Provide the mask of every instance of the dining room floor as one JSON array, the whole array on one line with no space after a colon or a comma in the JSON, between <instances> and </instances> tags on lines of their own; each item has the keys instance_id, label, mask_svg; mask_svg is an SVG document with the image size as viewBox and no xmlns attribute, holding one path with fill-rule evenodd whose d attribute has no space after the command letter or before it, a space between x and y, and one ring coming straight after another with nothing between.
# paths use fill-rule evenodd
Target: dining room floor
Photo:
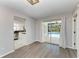
<instances>
[{"instance_id":1,"label":"dining room floor","mask_svg":"<svg viewBox=\"0 0 79 59\"><path fill-rule=\"evenodd\" d=\"M4 58L76 58L77 56L77 51L75 50L69 49L65 49L61 48L57 45L50 44L46 43L35 42L29 45L24 46L16 50L12 53L9 54L3 57Z\"/></svg>"}]
</instances>

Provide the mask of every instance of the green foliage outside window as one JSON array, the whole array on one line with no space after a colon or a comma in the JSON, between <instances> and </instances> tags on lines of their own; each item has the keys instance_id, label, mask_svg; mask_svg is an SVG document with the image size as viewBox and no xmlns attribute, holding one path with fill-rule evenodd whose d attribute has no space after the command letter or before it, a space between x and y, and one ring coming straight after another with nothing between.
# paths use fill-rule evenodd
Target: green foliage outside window
<instances>
[{"instance_id":1,"label":"green foliage outside window","mask_svg":"<svg viewBox=\"0 0 79 59\"><path fill-rule=\"evenodd\" d=\"M62 24L57 22L55 23L48 23L48 32L60 32L61 25Z\"/></svg>"}]
</instances>

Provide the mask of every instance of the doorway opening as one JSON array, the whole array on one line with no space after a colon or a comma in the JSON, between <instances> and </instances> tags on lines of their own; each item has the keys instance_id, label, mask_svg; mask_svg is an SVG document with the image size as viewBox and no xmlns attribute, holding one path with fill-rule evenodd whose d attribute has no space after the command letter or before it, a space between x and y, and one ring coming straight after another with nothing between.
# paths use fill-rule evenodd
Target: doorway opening
<instances>
[{"instance_id":1,"label":"doorway opening","mask_svg":"<svg viewBox=\"0 0 79 59\"><path fill-rule=\"evenodd\" d=\"M43 22L42 26L42 30L43 34L42 32L43 36L42 34L43 42L44 42L53 44L58 45L60 44L60 40L59 42L60 38L61 32L60 34L61 30L61 25L62 21L60 20L54 20L56 21L48 22Z\"/></svg>"},{"instance_id":2,"label":"doorway opening","mask_svg":"<svg viewBox=\"0 0 79 59\"><path fill-rule=\"evenodd\" d=\"M16 16L14 16L13 28L14 30L14 49L17 49L25 45L26 41L25 39L26 35L25 20L26 19Z\"/></svg>"}]
</instances>

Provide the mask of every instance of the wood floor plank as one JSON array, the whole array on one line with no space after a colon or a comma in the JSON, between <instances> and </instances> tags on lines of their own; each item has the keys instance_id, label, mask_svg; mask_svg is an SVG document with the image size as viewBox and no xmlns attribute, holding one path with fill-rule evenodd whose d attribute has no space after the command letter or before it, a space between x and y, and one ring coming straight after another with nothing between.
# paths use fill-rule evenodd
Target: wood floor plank
<instances>
[{"instance_id":1,"label":"wood floor plank","mask_svg":"<svg viewBox=\"0 0 79 59\"><path fill-rule=\"evenodd\" d=\"M77 57L77 53L76 50L69 49L65 49L61 48L57 45L50 44L46 43L42 43L36 42L35 43L22 47L16 50L14 51L16 52L10 53L10 54L3 57L4 58L76 58Z\"/></svg>"}]
</instances>

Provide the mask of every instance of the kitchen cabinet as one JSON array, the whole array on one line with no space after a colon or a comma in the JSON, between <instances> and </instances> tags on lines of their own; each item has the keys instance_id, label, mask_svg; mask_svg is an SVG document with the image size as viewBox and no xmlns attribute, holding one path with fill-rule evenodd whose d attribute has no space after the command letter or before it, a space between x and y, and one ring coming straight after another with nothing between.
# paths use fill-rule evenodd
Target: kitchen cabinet
<instances>
[{"instance_id":1,"label":"kitchen cabinet","mask_svg":"<svg viewBox=\"0 0 79 59\"><path fill-rule=\"evenodd\" d=\"M15 49L17 49L26 45L26 33L24 32L19 32L18 39L19 40L15 40Z\"/></svg>"}]
</instances>

